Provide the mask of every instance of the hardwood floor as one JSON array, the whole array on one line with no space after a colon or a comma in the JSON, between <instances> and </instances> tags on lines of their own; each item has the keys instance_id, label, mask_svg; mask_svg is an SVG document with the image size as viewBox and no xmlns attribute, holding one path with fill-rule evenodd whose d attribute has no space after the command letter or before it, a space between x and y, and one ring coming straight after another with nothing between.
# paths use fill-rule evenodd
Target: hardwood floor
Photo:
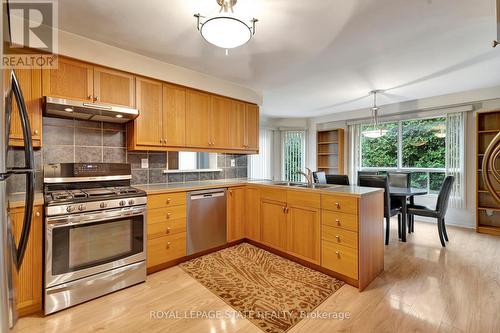
<instances>
[{"instance_id":1,"label":"hardwood floor","mask_svg":"<svg viewBox=\"0 0 500 333\"><path fill-rule=\"evenodd\" d=\"M447 248L441 248L435 225L416 222L415 233L409 236L407 244L396 240L397 230L391 230L392 239L385 253L385 271L361 294L353 287L345 285L315 310L319 312L350 312L350 318L345 320L305 318L288 332L427 332L500 332L500 320L498 314L500 307L500 238L476 233L474 231L448 227L450 242ZM44 318L35 316L20 319L14 332L129 332L262 332L244 318L151 319L151 311L176 311L183 316L185 311L219 311L224 316L228 313L237 314L233 309L176 266L149 276L147 282Z\"/></svg>"}]
</instances>

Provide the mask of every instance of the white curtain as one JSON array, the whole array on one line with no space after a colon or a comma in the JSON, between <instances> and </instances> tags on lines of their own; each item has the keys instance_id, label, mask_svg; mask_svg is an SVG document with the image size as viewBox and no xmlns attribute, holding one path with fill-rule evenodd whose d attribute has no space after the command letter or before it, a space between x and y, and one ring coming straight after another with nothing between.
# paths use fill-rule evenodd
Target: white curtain
<instances>
[{"instance_id":1,"label":"white curtain","mask_svg":"<svg viewBox=\"0 0 500 333\"><path fill-rule=\"evenodd\" d=\"M248 170L249 178L253 179L272 180L273 178L272 172L273 168L272 159L273 153L273 130L264 128L261 128L259 135L259 155L250 155L248 166Z\"/></svg>"},{"instance_id":2,"label":"white curtain","mask_svg":"<svg viewBox=\"0 0 500 333\"><path fill-rule=\"evenodd\" d=\"M465 179L464 174L465 146L465 112L459 112L457 113L448 113L446 117L446 140L445 161L446 175L451 175L455 177L450 199L450 207L457 208L463 208L465 205L464 183Z\"/></svg>"},{"instance_id":3,"label":"white curtain","mask_svg":"<svg viewBox=\"0 0 500 333\"><path fill-rule=\"evenodd\" d=\"M350 184L357 184L357 173L359 169L360 157L360 130L361 124L348 125L349 145L349 158L348 162L349 168L348 173Z\"/></svg>"}]
</instances>

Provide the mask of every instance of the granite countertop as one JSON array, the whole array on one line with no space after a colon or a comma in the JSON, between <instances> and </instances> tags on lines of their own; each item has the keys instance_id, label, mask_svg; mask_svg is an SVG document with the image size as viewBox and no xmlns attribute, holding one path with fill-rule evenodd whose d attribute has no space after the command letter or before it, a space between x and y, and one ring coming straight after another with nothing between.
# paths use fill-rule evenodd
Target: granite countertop
<instances>
[{"instance_id":1,"label":"granite countertop","mask_svg":"<svg viewBox=\"0 0 500 333\"><path fill-rule=\"evenodd\" d=\"M25 203L25 193L15 193L17 194L12 194L8 196L9 206L11 208L15 208L24 207ZM36 206L43 205L44 203L43 193L39 192L38 191L35 195L34 205Z\"/></svg>"},{"instance_id":2,"label":"granite countertop","mask_svg":"<svg viewBox=\"0 0 500 333\"><path fill-rule=\"evenodd\" d=\"M365 187L336 185L332 185L328 187L312 188L281 185L285 182L262 180L232 179L227 179L225 180L211 180L194 182L146 185L137 185L136 187L145 191L149 194L157 194L181 191L186 191L199 190L211 188L232 187L252 184L265 186L276 187L287 189L305 191L309 191L326 194L335 194L360 197L374 193L383 191L383 189Z\"/></svg>"}]
</instances>

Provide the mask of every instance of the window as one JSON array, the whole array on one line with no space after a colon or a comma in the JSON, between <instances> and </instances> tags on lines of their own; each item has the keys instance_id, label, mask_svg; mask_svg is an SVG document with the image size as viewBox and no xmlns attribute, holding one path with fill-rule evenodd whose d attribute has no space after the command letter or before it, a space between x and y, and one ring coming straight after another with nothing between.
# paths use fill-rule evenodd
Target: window
<instances>
[{"instance_id":1,"label":"window","mask_svg":"<svg viewBox=\"0 0 500 333\"><path fill-rule=\"evenodd\" d=\"M386 135L379 138L370 138L360 135L360 163L361 169L394 170L404 170L412 172L412 187L427 189L428 193L438 193L445 176L446 142L446 118L438 117L439 118L405 120L401 121L384 123L379 126L388 131ZM372 125L361 125L361 132L371 129Z\"/></svg>"},{"instance_id":2,"label":"window","mask_svg":"<svg viewBox=\"0 0 500 333\"><path fill-rule=\"evenodd\" d=\"M305 170L305 131L282 131L283 163L283 180L288 181L302 181L302 176L296 172Z\"/></svg>"}]
</instances>

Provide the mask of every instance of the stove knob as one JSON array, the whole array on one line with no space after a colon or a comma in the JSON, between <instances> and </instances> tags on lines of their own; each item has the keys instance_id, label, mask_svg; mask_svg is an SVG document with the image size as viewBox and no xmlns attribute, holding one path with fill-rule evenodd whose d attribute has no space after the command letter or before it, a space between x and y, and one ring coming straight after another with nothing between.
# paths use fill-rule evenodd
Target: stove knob
<instances>
[{"instance_id":1,"label":"stove knob","mask_svg":"<svg viewBox=\"0 0 500 333\"><path fill-rule=\"evenodd\" d=\"M107 206L108 205L104 202L101 202L100 204L100 208L106 208Z\"/></svg>"},{"instance_id":2,"label":"stove knob","mask_svg":"<svg viewBox=\"0 0 500 333\"><path fill-rule=\"evenodd\" d=\"M79 212L80 211L84 211L86 208L86 206L82 204L81 203L78 207Z\"/></svg>"},{"instance_id":3,"label":"stove knob","mask_svg":"<svg viewBox=\"0 0 500 333\"><path fill-rule=\"evenodd\" d=\"M71 206L67 206L66 211L69 213L73 212L75 209L75 207Z\"/></svg>"},{"instance_id":4,"label":"stove knob","mask_svg":"<svg viewBox=\"0 0 500 333\"><path fill-rule=\"evenodd\" d=\"M136 202L132 199L130 199L128 202L129 205L132 205Z\"/></svg>"},{"instance_id":5,"label":"stove knob","mask_svg":"<svg viewBox=\"0 0 500 333\"><path fill-rule=\"evenodd\" d=\"M120 206L125 206L126 205L126 201L125 200L121 200L119 203Z\"/></svg>"}]
</instances>

